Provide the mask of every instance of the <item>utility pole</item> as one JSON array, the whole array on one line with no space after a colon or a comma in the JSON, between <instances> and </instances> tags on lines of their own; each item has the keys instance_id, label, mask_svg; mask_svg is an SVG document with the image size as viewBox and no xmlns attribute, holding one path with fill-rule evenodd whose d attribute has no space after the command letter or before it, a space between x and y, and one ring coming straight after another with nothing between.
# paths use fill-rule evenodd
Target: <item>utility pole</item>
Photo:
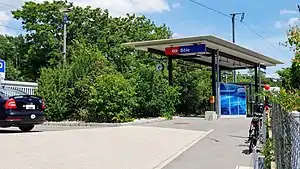
<instances>
[{"instance_id":1,"label":"utility pole","mask_svg":"<svg viewBox=\"0 0 300 169\"><path fill-rule=\"evenodd\" d=\"M59 11L62 12L63 12L63 32L64 30L63 35L63 65L66 65L66 57L67 51L66 53L67 41L66 43L67 39L67 25L68 17L67 13L71 11L71 9L69 8L64 8Z\"/></svg>"},{"instance_id":2,"label":"utility pole","mask_svg":"<svg viewBox=\"0 0 300 169\"><path fill-rule=\"evenodd\" d=\"M66 45L67 33L67 27L66 29L67 25L67 15L65 12L63 19L63 32L64 30L63 37L63 65L66 65L66 47L67 43Z\"/></svg>"},{"instance_id":3,"label":"utility pole","mask_svg":"<svg viewBox=\"0 0 300 169\"><path fill-rule=\"evenodd\" d=\"M242 22L244 18L245 13L231 13L230 15L232 19L232 42L235 43L235 18L237 15L241 15L241 17L240 21ZM235 84L236 82L236 70L234 70L233 73L233 78Z\"/></svg>"}]
</instances>

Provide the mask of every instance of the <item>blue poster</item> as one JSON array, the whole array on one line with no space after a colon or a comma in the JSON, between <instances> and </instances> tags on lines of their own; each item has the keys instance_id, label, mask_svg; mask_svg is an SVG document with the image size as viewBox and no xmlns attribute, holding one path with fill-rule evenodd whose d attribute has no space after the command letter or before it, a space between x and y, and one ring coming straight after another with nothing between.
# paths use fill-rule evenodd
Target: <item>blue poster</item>
<instances>
[{"instance_id":1,"label":"blue poster","mask_svg":"<svg viewBox=\"0 0 300 169\"><path fill-rule=\"evenodd\" d=\"M221 115L246 115L247 107L246 101L247 103L246 90L244 86L243 86L232 84L221 83L220 86L221 106Z\"/></svg>"}]
</instances>

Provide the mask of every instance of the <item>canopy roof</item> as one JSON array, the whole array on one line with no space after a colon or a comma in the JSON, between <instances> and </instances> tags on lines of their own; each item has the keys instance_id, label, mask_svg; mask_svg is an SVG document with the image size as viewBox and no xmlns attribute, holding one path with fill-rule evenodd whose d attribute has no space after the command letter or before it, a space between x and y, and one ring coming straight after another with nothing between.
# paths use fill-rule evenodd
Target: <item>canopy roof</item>
<instances>
[{"instance_id":1,"label":"canopy roof","mask_svg":"<svg viewBox=\"0 0 300 169\"><path fill-rule=\"evenodd\" d=\"M205 65L211 65L212 61L211 57L213 52L217 50L219 51L220 61L220 68L225 69L241 69L252 68L259 64L264 68L277 65L278 64L284 64L280 61L276 60L272 58L248 49L225 40L224 40L211 35L207 36L202 36L192 37L173 39L163 39L159 40L145 41L125 43L123 45L135 48L135 49L149 52L161 55L165 55L165 48L177 46L183 46L199 44L206 44L206 53L191 53L179 54L172 56L168 56L176 59L181 59L191 61Z\"/></svg>"}]
</instances>

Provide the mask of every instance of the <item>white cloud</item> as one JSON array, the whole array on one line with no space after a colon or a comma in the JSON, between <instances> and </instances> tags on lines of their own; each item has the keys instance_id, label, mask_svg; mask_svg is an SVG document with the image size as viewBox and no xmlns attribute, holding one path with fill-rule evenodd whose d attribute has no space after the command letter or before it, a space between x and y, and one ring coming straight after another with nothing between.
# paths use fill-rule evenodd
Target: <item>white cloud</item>
<instances>
[{"instance_id":1,"label":"white cloud","mask_svg":"<svg viewBox=\"0 0 300 169\"><path fill-rule=\"evenodd\" d=\"M286 28L290 26L294 26L300 23L300 18L296 17L292 17L294 18L291 18L287 21L286 22L282 21L276 21L275 24L275 28L281 29L282 28Z\"/></svg>"},{"instance_id":2,"label":"white cloud","mask_svg":"<svg viewBox=\"0 0 300 169\"><path fill-rule=\"evenodd\" d=\"M11 14L8 12L6 12L0 11L0 21L6 22L7 21L11 20Z\"/></svg>"},{"instance_id":3,"label":"white cloud","mask_svg":"<svg viewBox=\"0 0 300 169\"><path fill-rule=\"evenodd\" d=\"M287 38L286 36L277 36L279 37L275 37L267 38L264 40L260 38L254 39L253 40L241 39L238 44L244 46L249 49L256 51L272 58L282 61L285 64L281 65L278 65L274 67L271 67L267 68L267 74L270 75L274 74L276 71L284 67L287 67L291 65L291 60L293 56L293 52L289 51L289 49L285 47L279 45L280 42L284 42L288 39Z\"/></svg>"},{"instance_id":4,"label":"white cloud","mask_svg":"<svg viewBox=\"0 0 300 169\"><path fill-rule=\"evenodd\" d=\"M295 18L290 18L288 22L288 25L293 26L294 26L300 22L298 21L300 21L298 17L293 17Z\"/></svg>"},{"instance_id":5,"label":"white cloud","mask_svg":"<svg viewBox=\"0 0 300 169\"><path fill-rule=\"evenodd\" d=\"M3 25L7 25L7 24L12 18L10 13L9 12L5 12L1 11L0 14L0 24ZM11 35L11 34L7 27L3 26L1 26L0 29L0 34L7 34Z\"/></svg>"},{"instance_id":6,"label":"white cloud","mask_svg":"<svg viewBox=\"0 0 300 169\"><path fill-rule=\"evenodd\" d=\"M12 10L12 7L6 6L2 6L0 10L0 34L4 34L13 35L15 34L15 30L11 29L8 27L5 26L8 25L8 23L12 20L12 16L10 10Z\"/></svg>"},{"instance_id":7,"label":"white cloud","mask_svg":"<svg viewBox=\"0 0 300 169\"><path fill-rule=\"evenodd\" d=\"M177 33L173 33L172 38L176 38L174 39L178 38L182 38L184 36L182 35Z\"/></svg>"},{"instance_id":8,"label":"white cloud","mask_svg":"<svg viewBox=\"0 0 300 169\"><path fill-rule=\"evenodd\" d=\"M276 73L274 73L270 75L266 75L267 78L280 79L280 76Z\"/></svg>"},{"instance_id":9,"label":"white cloud","mask_svg":"<svg viewBox=\"0 0 300 169\"><path fill-rule=\"evenodd\" d=\"M138 13L136 14L143 13L148 13L159 12L170 11L170 7L167 1L165 0L147 0L149 1L141 0L100 0L102 1L96 0L71 0L72 3L73 1L75 5L84 6L90 6L94 8L99 7L104 9L108 9L112 16L122 16L126 14L127 13Z\"/></svg>"},{"instance_id":10,"label":"white cloud","mask_svg":"<svg viewBox=\"0 0 300 169\"><path fill-rule=\"evenodd\" d=\"M172 8L177 8L181 6L182 5L178 2L172 4Z\"/></svg>"},{"instance_id":11,"label":"white cloud","mask_svg":"<svg viewBox=\"0 0 300 169\"><path fill-rule=\"evenodd\" d=\"M283 14L281 15L286 14L294 14L299 13L297 11L293 10L282 9L281 11L280 9L280 14Z\"/></svg>"},{"instance_id":12,"label":"white cloud","mask_svg":"<svg viewBox=\"0 0 300 169\"><path fill-rule=\"evenodd\" d=\"M15 35L19 32L19 28L15 27L17 26L11 25L13 18L11 12L13 10L15 10L19 8L23 5L25 1L30 1L28 0L1 0L0 13L0 25L1 23L0 30L0 34ZM34 0L36 1L38 0Z\"/></svg>"},{"instance_id":13,"label":"white cloud","mask_svg":"<svg viewBox=\"0 0 300 169\"><path fill-rule=\"evenodd\" d=\"M97 8L108 9L111 15L114 16L123 16L127 14L127 13L134 14L132 13L141 14L145 13L162 12L169 11L171 10L167 0L146 0L148 1L142 0L68 0L69 2L73 2L75 6L76 5L84 7L89 6L93 8ZM45 0L34 0L37 2L42 2ZM52 0L47 0L50 1L54 1ZM26 0L24 1L28 1L30 0ZM20 1L22 0L17 0Z\"/></svg>"},{"instance_id":14,"label":"white cloud","mask_svg":"<svg viewBox=\"0 0 300 169\"><path fill-rule=\"evenodd\" d=\"M151 0L147 1L143 0L69 0L69 2L74 2L75 5L83 6L83 7L87 6L91 6L93 9L98 7L104 9L108 9L112 16L123 16L127 13L134 14L132 13L140 14L158 12L163 12L171 10L167 0ZM0 25L8 25L13 19L10 11L15 10L21 7L25 2L31 0L1 0L0 11ZM16 34L15 30L8 28L9 27L0 26L0 34L9 34L11 35ZM36 2L42 2L46 0L32 0ZM178 7L178 4L174 3L172 7ZM54 0L47 0L52 1Z\"/></svg>"}]
</instances>

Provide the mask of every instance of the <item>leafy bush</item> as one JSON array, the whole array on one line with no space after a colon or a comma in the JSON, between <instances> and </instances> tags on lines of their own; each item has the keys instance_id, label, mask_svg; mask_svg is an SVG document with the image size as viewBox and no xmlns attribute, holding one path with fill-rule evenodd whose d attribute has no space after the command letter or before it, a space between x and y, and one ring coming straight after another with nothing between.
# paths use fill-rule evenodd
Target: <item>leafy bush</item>
<instances>
[{"instance_id":1,"label":"leafy bush","mask_svg":"<svg viewBox=\"0 0 300 169\"><path fill-rule=\"evenodd\" d=\"M38 82L39 86L37 93L42 96L46 99L47 106L46 115L48 120L56 121L67 120L83 120L85 119L78 114L84 110L87 105L89 96L90 89L90 85L94 83L96 77L102 74L106 74L108 72L113 73L114 71L113 67L110 66L108 61L103 57L99 51L91 46L85 46L78 43L75 51L71 51L73 56L71 64L64 67L50 68L46 69L42 69L40 78Z\"/></svg>"},{"instance_id":2,"label":"leafy bush","mask_svg":"<svg viewBox=\"0 0 300 169\"><path fill-rule=\"evenodd\" d=\"M132 82L136 89L137 97L137 102L139 106L136 110L136 117L155 117L162 116L169 117L174 115L175 111L175 107L179 102L179 93L178 88L169 86L168 81L164 76L163 72L157 72L154 66L140 65L136 71L133 77Z\"/></svg>"},{"instance_id":3,"label":"leafy bush","mask_svg":"<svg viewBox=\"0 0 300 169\"><path fill-rule=\"evenodd\" d=\"M88 121L105 122L124 122L131 121L134 113L133 110L137 106L136 101L134 88L131 85L128 80L127 80L120 74L107 74L105 75L101 75L96 78L94 85L90 86L90 93L88 102L89 102L88 106L89 112Z\"/></svg>"},{"instance_id":4,"label":"leafy bush","mask_svg":"<svg viewBox=\"0 0 300 169\"><path fill-rule=\"evenodd\" d=\"M271 169L271 162L274 162L275 161L274 152L274 144L272 138L269 138L265 141L267 142L263 145L263 149L262 153L265 157L265 169Z\"/></svg>"},{"instance_id":5,"label":"leafy bush","mask_svg":"<svg viewBox=\"0 0 300 169\"><path fill-rule=\"evenodd\" d=\"M210 110L209 109L208 99L211 94L211 82L210 77L211 73L208 71L204 69L195 69L189 68L194 65L192 65L191 63L189 66L181 67L180 66L174 75L175 77L175 82L180 88L180 94L181 92L180 100L180 104L177 105L177 112L179 113L183 113L186 115L194 114L200 115L198 114L203 114L206 110Z\"/></svg>"},{"instance_id":6,"label":"leafy bush","mask_svg":"<svg viewBox=\"0 0 300 169\"><path fill-rule=\"evenodd\" d=\"M270 92L266 91L262 93L262 96L267 96L271 102L277 104L281 106L281 108L288 112L293 111L293 110L300 111L300 91L298 90L291 91L287 91L283 89L278 92L274 93L275 92Z\"/></svg>"},{"instance_id":7,"label":"leafy bush","mask_svg":"<svg viewBox=\"0 0 300 169\"><path fill-rule=\"evenodd\" d=\"M68 100L68 91L69 93L68 82L71 77L70 71L67 69L58 68L54 69L48 68L50 69L42 69L41 74L41 76L39 80L39 85L38 89L37 94L43 96L45 99L47 108L45 112L46 114L46 118L49 120L54 121L58 121L65 120L68 115L69 107L67 100Z\"/></svg>"},{"instance_id":8,"label":"leafy bush","mask_svg":"<svg viewBox=\"0 0 300 169\"><path fill-rule=\"evenodd\" d=\"M154 66L148 66L141 64L130 77L130 79L126 79L121 73L117 72L113 66L103 56L97 49L92 46L81 45L77 42L77 47L72 50L72 57L69 65L62 67L43 69L39 81L38 95L45 97L48 109L46 111L47 119L52 121L71 120L76 120L92 122L125 122L133 120L133 118L166 116L165 117L171 118L175 111L175 107L178 102L179 93L177 88L169 86L167 79L163 73L156 71Z\"/></svg>"},{"instance_id":9,"label":"leafy bush","mask_svg":"<svg viewBox=\"0 0 300 169\"><path fill-rule=\"evenodd\" d=\"M89 45L83 45L76 41L76 45L71 53L72 56L71 63L69 66L72 77L69 81L69 87L70 89L68 103L70 107L69 110L70 119L79 120L83 121L87 120L87 114L83 113L87 108L88 104L88 100L90 96L90 88L95 82L98 76L110 73L116 73L114 68L101 53L98 49L93 46Z\"/></svg>"}]
</instances>

